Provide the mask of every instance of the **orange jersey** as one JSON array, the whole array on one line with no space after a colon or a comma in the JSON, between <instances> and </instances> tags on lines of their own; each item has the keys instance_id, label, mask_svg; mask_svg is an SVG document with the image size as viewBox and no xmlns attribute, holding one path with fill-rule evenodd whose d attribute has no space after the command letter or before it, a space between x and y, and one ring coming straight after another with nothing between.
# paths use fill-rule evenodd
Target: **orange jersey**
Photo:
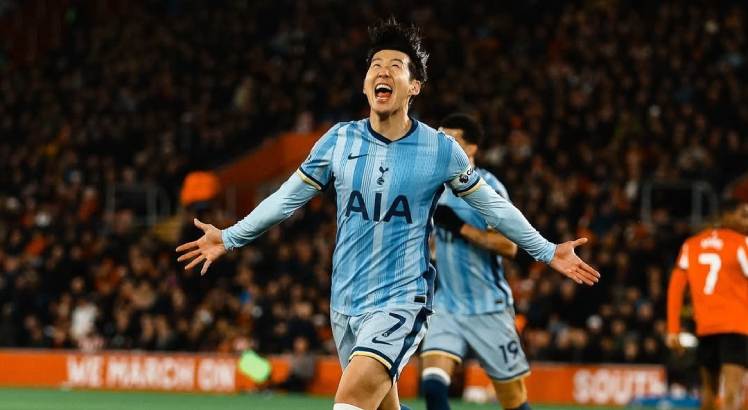
<instances>
[{"instance_id":1,"label":"orange jersey","mask_svg":"<svg viewBox=\"0 0 748 410\"><path fill-rule=\"evenodd\" d=\"M696 332L699 336L722 333L739 333L748 335L748 237L727 229L708 229L690 238L683 244L675 267L672 273L668 290L668 333L676 333L680 332L680 314L685 286L689 285L695 314Z\"/></svg>"}]
</instances>

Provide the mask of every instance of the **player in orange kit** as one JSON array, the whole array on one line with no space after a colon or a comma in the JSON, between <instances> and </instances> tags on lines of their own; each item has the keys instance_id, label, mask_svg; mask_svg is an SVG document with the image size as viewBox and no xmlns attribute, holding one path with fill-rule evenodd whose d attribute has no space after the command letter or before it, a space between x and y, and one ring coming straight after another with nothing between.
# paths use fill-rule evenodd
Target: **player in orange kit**
<instances>
[{"instance_id":1,"label":"player in orange kit","mask_svg":"<svg viewBox=\"0 0 748 410\"><path fill-rule=\"evenodd\" d=\"M667 314L668 330L667 345L678 352L682 350L678 337L680 330L680 316L685 288L689 284L699 342L697 353L702 382L702 409L716 409L716 401L719 391L720 374L724 379L724 409L740 409L742 382L748 362L748 235L748 203L733 203L726 207L721 220L721 227L705 230L685 241L671 276L668 292L668 310Z\"/></svg>"}]
</instances>

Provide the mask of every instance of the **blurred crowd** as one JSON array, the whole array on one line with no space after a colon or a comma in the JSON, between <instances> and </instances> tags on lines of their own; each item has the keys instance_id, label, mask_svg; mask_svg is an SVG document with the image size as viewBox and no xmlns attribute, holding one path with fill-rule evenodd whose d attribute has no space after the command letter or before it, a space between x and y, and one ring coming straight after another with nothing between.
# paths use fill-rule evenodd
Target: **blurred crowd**
<instances>
[{"instance_id":1,"label":"blurred crowd","mask_svg":"<svg viewBox=\"0 0 748 410\"><path fill-rule=\"evenodd\" d=\"M476 115L484 125L488 139L478 164L491 170L508 188L513 201L548 239L562 241L585 235L592 240L580 253L604 274L596 288L579 287L543 266L508 263L506 275L514 291L524 345L530 359L583 362L661 363L664 356L666 282L681 241L691 232L681 196L666 196L654 205L651 220L641 220L643 184L647 181L707 181L717 194L748 169L748 123L745 7L727 2L716 6L665 2L586 2L540 6L533 2L512 6L491 2L375 2L359 4L343 1L216 1L196 9L191 1L129 1L116 18L73 2L67 18L63 45L29 67L2 62L0 73L0 346L212 351L233 351L253 348L265 354L295 351L333 352L329 322L330 268L335 231L334 202L322 196L254 243L215 263L207 276L181 270L172 244L161 240L137 220L137 209L107 209L104 196L111 185L157 184L175 203L186 172L217 166L284 130L310 131L323 124L367 116L366 102L360 91L365 69L366 25L390 13L422 26L430 52L430 80L413 105L414 116L432 125L455 109ZM189 224L194 214L221 227L233 222L217 203L183 211L182 241L199 235Z\"/></svg>"}]
</instances>

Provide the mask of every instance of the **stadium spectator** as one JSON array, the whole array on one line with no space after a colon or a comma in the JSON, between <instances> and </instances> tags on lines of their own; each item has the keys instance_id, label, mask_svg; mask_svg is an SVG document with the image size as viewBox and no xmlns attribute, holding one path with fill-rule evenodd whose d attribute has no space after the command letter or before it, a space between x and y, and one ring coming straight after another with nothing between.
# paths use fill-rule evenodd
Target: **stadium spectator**
<instances>
[{"instance_id":1,"label":"stadium spectator","mask_svg":"<svg viewBox=\"0 0 748 410\"><path fill-rule=\"evenodd\" d=\"M290 369L288 377L282 382L270 387L295 392L303 392L312 380L315 374L316 359L314 355L310 353L308 340L304 336L299 336L293 339L293 355L290 360Z\"/></svg>"},{"instance_id":2,"label":"stadium spectator","mask_svg":"<svg viewBox=\"0 0 748 410\"><path fill-rule=\"evenodd\" d=\"M321 123L359 116L365 103L358 90L343 86L356 79L366 37L362 29L385 9L422 25L431 53L432 78L413 108L427 124L451 111L469 111L482 119L490 143L480 161L507 185L514 201L549 239L564 241L584 233L593 239L582 255L604 274L597 290L574 287L535 264L507 267L507 276L515 294L518 313L528 319L523 335L528 358L540 360L662 362L665 306L663 287L682 239L689 233L687 201L675 194L657 199L649 222L641 219L642 189L647 181L706 181L719 193L746 169L748 161L748 124L745 7L737 3L684 5L672 2L639 4L591 3L543 6L532 3L508 6L499 2L380 3L361 7L342 2L287 2L270 8L262 3L222 2L194 9L180 3L128 2L121 18L77 4L76 20L69 21L63 45L30 67L3 62L0 73L0 346L230 351L235 341L245 338L262 353L292 352L294 338L306 338L312 351L331 353L329 326L329 275L335 230L332 203L302 209L293 218L216 266L208 277L179 269L172 249L145 226L141 186L158 185L175 207L185 175L199 167L220 165L282 130L311 130ZM229 220L218 205L199 210L217 226ZM116 210L106 207L113 186L121 193Z\"/></svg>"}]
</instances>

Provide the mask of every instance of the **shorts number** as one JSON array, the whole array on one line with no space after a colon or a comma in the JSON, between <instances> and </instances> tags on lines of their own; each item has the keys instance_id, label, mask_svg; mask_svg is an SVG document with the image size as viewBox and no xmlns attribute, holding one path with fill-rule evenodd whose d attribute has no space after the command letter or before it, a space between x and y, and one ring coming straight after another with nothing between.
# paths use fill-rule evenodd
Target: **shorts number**
<instances>
[{"instance_id":1,"label":"shorts number","mask_svg":"<svg viewBox=\"0 0 748 410\"><path fill-rule=\"evenodd\" d=\"M722 264L721 259L719 255L714 253L701 253L698 258L698 262L703 265L709 265L709 271L706 278L704 289L704 294L709 295L713 294L718 278L718 274Z\"/></svg>"},{"instance_id":2,"label":"shorts number","mask_svg":"<svg viewBox=\"0 0 748 410\"><path fill-rule=\"evenodd\" d=\"M516 359L519 353L519 347L517 341L512 341L505 345L500 345L499 347L502 353L505 364L509 362L508 354L512 354L512 360Z\"/></svg>"}]
</instances>

